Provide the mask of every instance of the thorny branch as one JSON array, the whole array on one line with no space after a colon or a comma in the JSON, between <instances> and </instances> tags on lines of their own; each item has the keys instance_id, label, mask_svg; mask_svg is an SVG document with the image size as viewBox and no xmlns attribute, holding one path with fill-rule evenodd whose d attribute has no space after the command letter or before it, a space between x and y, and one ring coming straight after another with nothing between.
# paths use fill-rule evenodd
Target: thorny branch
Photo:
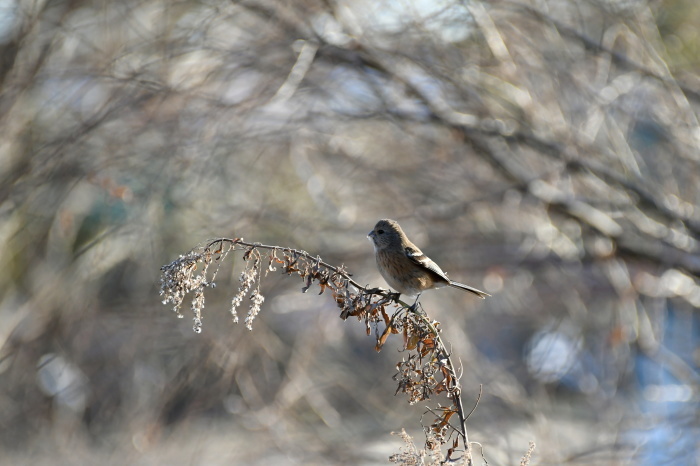
<instances>
[{"instance_id":1,"label":"thorny branch","mask_svg":"<svg viewBox=\"0 0 700 466\"><path fill-rule=\"evenodd\" d=\"M194 332L201 333L205 299L204 290L215 286L215 279L221 264L228 254L236 250L244 251L245 268L241 273L237 292L232 300L230 309L234 322L238 322L237 311L246 296L251 300L245 323L249 331L265 300L261 290L262 277L279 269L287 275L297 275L305 282L301 292L307 292L315 282L320 288L320 295L328 288L341 311L340 318L355 317L365 323L367 334L371 335L373 327L376 338L375 350L380 351L391 334L402 334L404 357L397 364L397 372L393 377L397 384L396 394L402 392L409 396L409 405L428 400L434 395L445 394L451 404L428 410L437 418L426 430L426 447L433 452L451 441L445 457L446 461L458 459L452 456L462 450L462 459L471 464L471 450L466 428L466 419L458 376L450 354L440 335L440 323L430 319L420 306L411 306L400 300L396 294L379 288L370 288L360 285L343 266L334 266L302 250L277 246L246 242L241 238L220 238L196 248L161 268L161 294L164 304L171 303L179 318L183 317L181 307L187 295L192 294L191 308L194 315ZM457 427L450 422L455 413L460 421ZM386 309L389 305L397 308L391 313Z\"/></svg>"}]
</instances>

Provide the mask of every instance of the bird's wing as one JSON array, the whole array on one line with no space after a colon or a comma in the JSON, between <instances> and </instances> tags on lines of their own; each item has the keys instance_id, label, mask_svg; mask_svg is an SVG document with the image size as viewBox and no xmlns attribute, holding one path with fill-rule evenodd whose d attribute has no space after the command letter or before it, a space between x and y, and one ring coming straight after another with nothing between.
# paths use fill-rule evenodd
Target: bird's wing
<instances>
[{"instance_id":1,"label":"bird's wing","mask_svg":"<svg viewBox=\"0 0 700 466\"><path fill-rule=\"evenodd\" d=\"M437 264L424 254L420 249L409 246L405 248L405 252L408 258L417 264L431 271L448 282L449 284L450 280L448 277Z\"/></svg>"}]
</instances>

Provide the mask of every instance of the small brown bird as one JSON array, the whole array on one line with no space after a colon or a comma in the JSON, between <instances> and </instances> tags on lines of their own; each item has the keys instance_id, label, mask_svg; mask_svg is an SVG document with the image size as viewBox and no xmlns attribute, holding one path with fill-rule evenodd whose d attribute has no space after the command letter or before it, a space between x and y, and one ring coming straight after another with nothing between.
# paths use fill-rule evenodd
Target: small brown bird
<instances>
[{"instance_id":1,"label":"small brown bird","mask_svg":"<svg viewBox=\"0 0 700 466\"><path fill-rule=\"evenodd\" d=\"M468 291L483 299L489 294L469 286L453 281L444 273L442 269L409 240L397 222L390 219L381 219L367 237L373 242L376 260L379 271L387 283L399 293L411 296L419 296L425 290L449 286Z\"/></svg>"}]
</instances>

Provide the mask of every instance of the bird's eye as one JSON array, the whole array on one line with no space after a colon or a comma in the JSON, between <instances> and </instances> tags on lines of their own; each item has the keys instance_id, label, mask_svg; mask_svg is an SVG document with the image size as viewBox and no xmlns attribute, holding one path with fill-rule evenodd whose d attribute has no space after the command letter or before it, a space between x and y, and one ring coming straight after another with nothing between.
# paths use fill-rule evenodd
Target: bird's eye
<instances>
[{"instance_id":1,"label":"bird's eye","mask_svg":"<svg viewBox=\"0 0 700 466\"><path fill-rule=\"evenodd\" d=\"M380 235L384 233L384 230L380 230L382 229L378 230L377 229L377 234L381 234Z\"/></svg>"}]
</instances>

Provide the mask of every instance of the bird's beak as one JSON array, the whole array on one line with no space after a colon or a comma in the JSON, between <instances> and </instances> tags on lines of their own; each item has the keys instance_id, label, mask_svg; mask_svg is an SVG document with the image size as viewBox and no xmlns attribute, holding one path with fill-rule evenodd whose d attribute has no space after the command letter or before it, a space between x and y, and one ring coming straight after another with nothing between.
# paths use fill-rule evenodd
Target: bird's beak
<instances>
[{"instance_id":1,"label":"bird's beak","mask_svg":"<svg viewBox=\"0 0 700 466\"><path fill-rule=\"evenodd\" d=\"M367 236L368 238L373 239L375 237L375 233L374 231L370 231Z\"/></svg>"}]
</instances>

